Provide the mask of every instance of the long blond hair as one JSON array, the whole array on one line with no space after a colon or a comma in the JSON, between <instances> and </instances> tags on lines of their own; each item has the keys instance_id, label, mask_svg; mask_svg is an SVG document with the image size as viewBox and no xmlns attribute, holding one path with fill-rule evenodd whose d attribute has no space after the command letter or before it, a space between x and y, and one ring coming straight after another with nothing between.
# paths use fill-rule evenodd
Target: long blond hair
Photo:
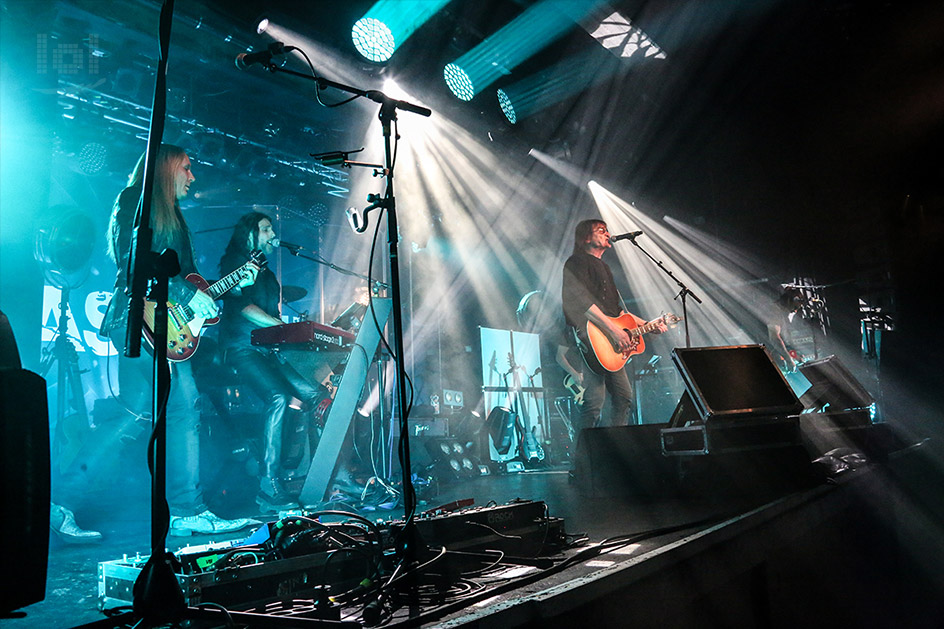
<instances>
[{"instance_id":1,"label":"long blond hair","mask_svg":"<svg viewBox=\"0 0 944 629\"><path fill-rule=\"evenodd\" d=\"M187 155L184 149L176 145L162 144L158 151L152 199L151 218L151 225L154 231L154 240L158 243L169 243L174 235L185 228L176 195L175 182L175 174ZM109 223L107 236L108 254L113 260L117 260L120 254L116 251L117 245L118 216L121 196L133 190L140 194L143 185L146 154L142 154L133 170L129 176L127 186L116 201Z\"/></svg>"}]
</instances>

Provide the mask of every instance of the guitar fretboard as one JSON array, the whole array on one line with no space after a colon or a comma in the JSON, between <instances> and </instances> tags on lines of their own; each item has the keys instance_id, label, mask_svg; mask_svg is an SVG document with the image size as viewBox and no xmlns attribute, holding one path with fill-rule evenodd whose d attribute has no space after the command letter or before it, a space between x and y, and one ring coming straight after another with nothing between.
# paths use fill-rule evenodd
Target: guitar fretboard
<instances>
[{"instance_id":1,"label":"guitar fretboard","mask_svg":"<svg viewBox=\"0 0 944 629\"><path fill-rule=\"evenodd\" d=\"M215 300L239 284L241 280L243 267L240 267L222 278L207 288L205 292Z\"/></svg>"},{"instance_id":2,"label":"guitar fretboard","mask_svg":"<svg viewBox=\"0 0 944 629\"><path fill-rule=\"evenodd\" d=\"M630 336L638 337L650 332L651 332L657 328L662 319L658 319L646 323L631 330L629 330Z\"/></svg>"}]
</instances>

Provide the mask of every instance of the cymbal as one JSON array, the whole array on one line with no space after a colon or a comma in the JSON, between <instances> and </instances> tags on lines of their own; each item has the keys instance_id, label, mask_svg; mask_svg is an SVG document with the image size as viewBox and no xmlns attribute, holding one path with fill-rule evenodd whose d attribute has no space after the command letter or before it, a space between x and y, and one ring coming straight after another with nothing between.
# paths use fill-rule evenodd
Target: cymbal
<instances>
[{"instance_id":1,"label":"cymbal","mask_svg":"<svg viewBox=\"0 0 944 629\"><path fill-rule=\"evenodd\" d=\"M282 286L282 302L287 303L294 302L302 299L309 294L307 290L299 286L287 285Z\"/></svg>"}]
</instances>

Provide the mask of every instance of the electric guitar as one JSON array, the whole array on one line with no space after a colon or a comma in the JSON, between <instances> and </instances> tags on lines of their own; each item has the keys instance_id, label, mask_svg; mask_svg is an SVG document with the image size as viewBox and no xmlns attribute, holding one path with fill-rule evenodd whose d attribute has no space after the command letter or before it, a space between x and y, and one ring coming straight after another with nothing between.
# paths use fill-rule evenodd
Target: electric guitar
<instances>
[{"instance_id":1,"label":"electric guitar","mask_svg":"<svg viewBox=\"0 0 944 629\"><path fill-rule=\"evenodd\" d=\"M584 401L585 387L581 386L570 374L566 374L563 380L564 387L570 392L575 404L579 405L583 405Z\"/></svg>"},{"instance_id":2,"label":"electric guitar","mask_svg":"<svg viewBox=\"0 0 944 629\"><path fill-rule=\"evenodd\" d=\"M545 456L543 449L532 431L527 401L521 402L523 392L518 370L525 368L521 365L516 364L513 353L508 352L509 371L507 375L513 375L513 386L508 393L514 393L514 411L518 418L517 427L521 434L520 455L523 461L529 463L543 460Z\"/></svg>"},{"instance_id":3,"label":"electric guitar","mask_svg":"<svg viewBox=\"0 0 944 629\"><path fill-rule=\"evenodd\" d=\"M639 326L631 313L625 313L618 317L606 317L625 330L629 334L632 344L631 348L623 352L617 351L603 331L589 320L586 325L586 339L582 338L582 334L576 332L578 344L587 364L594 372L604 376L606 372L614 372L623 368L628 360L633 356L643 352L645 348L644 335L657 329L661 322L670 328L683 319L676 315L669 313Z\"/></svg>"},{"instance_id":4,"label":"electric guitar","mask_svg":"<svg viewBox=\"0 0 944 629\"><path fill-rule=\"evenodd\" d=\"M183 304L168 300L167 359L172 362L182 362L188 360L198 348L201 332L204 327L218 323L220 318L205 319L196 315L188 304ZM242 279L244 270L252 264L261 267L265 265L265 256L259 251L253 251L249 260L243 265L212 284L195 272L184 277L189 282L215 300L239 284ZM154 348L154 322L156 302L146 300L144 307L144 320L143 333L149 345Z\"/></svg>"}]
</instances>

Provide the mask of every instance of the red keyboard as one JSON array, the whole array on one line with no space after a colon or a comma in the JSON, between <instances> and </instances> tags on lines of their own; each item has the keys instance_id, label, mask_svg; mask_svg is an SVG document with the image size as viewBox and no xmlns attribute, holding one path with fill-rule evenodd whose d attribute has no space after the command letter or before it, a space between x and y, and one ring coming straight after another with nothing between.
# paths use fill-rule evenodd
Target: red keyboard
<instances>
[{"instance_id":1,"label":"red keyboard","mask_svg":"<svg viewBox=\"0 0 944 629\"><path fill-rule=\"evenodd\" d=\"M280 346L285 345L300 346L304 345L313 349L346 347L354 341L355 335L347 331L310 321L303 321L295 323L256 329L251 332L251 344L258 346Z\"/></svg>"}]
</instances>

